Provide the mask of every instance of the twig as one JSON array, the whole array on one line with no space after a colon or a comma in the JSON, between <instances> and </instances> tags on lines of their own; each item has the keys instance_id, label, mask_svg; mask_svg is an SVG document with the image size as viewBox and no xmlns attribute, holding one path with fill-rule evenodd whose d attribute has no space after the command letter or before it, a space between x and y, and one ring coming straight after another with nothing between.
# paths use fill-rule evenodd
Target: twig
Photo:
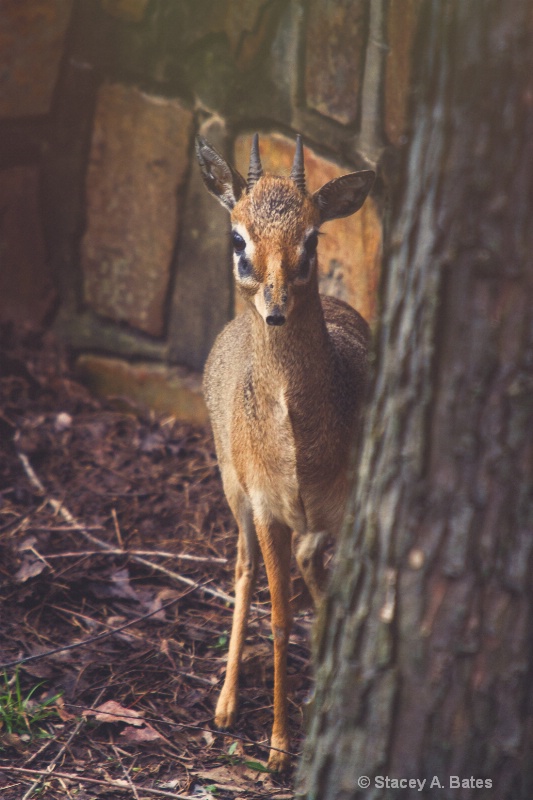
<instances>
[{"instance_id":1,"label":"twig","mask_svg":"<svg viewBox=\"0 0 533 800\"><path fill-rule=\"evenodd\" d=\"M123 549L124 545L120 528L117 515L115 508L112 508L112 515L115 531L120 548Z\"/></svg>"},{"instance_id":2,"label":"twig","mask_svg":"<svg viewBox=\"0 0 533 800\"><path fill-rule=\"evenodd\" d=\"M83 724L85 724L85 719L81 719L78 723L75 728L71 733L68 739L61 748L42 774L37 779L23 796L22 800L28 800L34 791L41 783L44 777L52 773L55 765L59 760L74 737L76 736Z\"/></svg>"},{"instance_id":3,"label":"twig","mask_svg":"<svg viewBox=\"0 0 533 800\"><path fill-rule=\"evenodd\" d=\"M39 493L44 497L55 513L61 516L68 524L72 526L96 546L107 552L115 548L91 534L84 525L77 520L63 504L46 494L45 488L38 477L25 454L17 450L18 455L30 482ZM234 605L234 598L223 592L198 583L189 578L150 561L140 556L130 556L135 562L160 572L175 580L231 605ZM129 555L127 551L122 551L124 555Z\"/></svg>"},{"instance_id":4,"label":"twig","mask_svg":"<svg viewBox=\"0 0 533 800\"><path fill-rule=\"evenodd\" d=\"M70 609L65 609L60 606L51 605L50 608L71 616L77 617L87 623L103 626L112 632L117 632L109 624L101 620L98 620ZM185 671L175 666L172 660L173 668L173 672L180 675L208 686L211 687L217 682L215 678L209 680L199 675ZM133 632L129 635L138 640L146 641L146 637ZM177 599L182 599L184 595L182 595Z\"/></svg>"},{"instance_id":5,"label":"twig","mask_svg":"<svg viewBox=\"0 0 533 800\"><path fill-rule=\"evenodd\" d=\"M245 744L249 744L266 751L273 750L286 754L294 758L298 757L302 754L293 752L280 748L274 747L266 741L261 742L239 734L233 731L231 733L221 730L219 733L241 741ZM142 716L142 722L149 724L158 725L165 724L172 728L179 729L196 730L204 732L213 733L211 728L190 723L175 722L166 718L155 718ZM83 711L99 711L94 707L89 707L79 704L64 702L65 707ZM113 718L128 720L139 720L139 717L117 711L113 711ZM270 709L270 705L263 707Z\"/></svg>"},{"instance_id":6,"label":"twig","mask_svg":"<svg viewBox=\"0 0 533 800\"><path fill-rule=\"evenodd\" d=\"M199 584L191 579L181 575L160 565L154 563L140 556L132 556L132 560L149 568L160 572L177 581L185 584L195 590L199 590L208 595L216 598L230 605L234 605L235 599L224 592L213 589L203 584Z\"/></svg>"},{"instance_id":7,"label":"twig","mask_svg":"<svg viewBox=\"0 0 533 800\"><path fill-rule=\"evenodd\" d=\"M132 781L129 772L124 765L119 753L115 745L112 745L112 749L120 765L124 775L125 780L127 781L134 796L135 800L139 800L139 796L136 787Z\"/></svg>"},{"instance_id":8,"label":"twig","mask_svg":"<svg viewBox=\"0 0 533 800\"><path fill-rule=\"evenodd\" d=\"M163 551L141 550L127 550L117 548L113 549L106 549L104 553L100 550L69 552L49 554L43 555L36 553L41 559L49 559L96 556L109 555L144 556L155 556L163 558L171 558L179 560L185 560L199 563L216 564L228 564L228 559L221 557L213 557L199 556L183 553L175 553ZM59 531L68 530L67 528L55 528ZM72 530L79 530L75 528Z\"/></svg>"},{"instance_id":9,"label":"twig","mask_svg":"<svg viewBox=\"0 0 533 800\"><path fill-rule=\"evenodd\" d=\"M159 608L135 618L120 626L101 633L87 639L67 645L60 646L44 652L24 657L11 662L0 664L0 669L5 669L9 668L32 661L42 659L60 652L76 649L87 645L118 633L131 626L163 611L183 599L189 592L185 593L163 605Z\"/></svg>"},{"instance_id":10,"label":"twig","mask_svg":"<svg viewBox=\"0 0 533 800\"><path fill-rule=\"evenodd\" d=\"M32 546L27 549L35 555L37 559L44 563L45 566L53 572L53 569L46 559L47 557L42 555L38 552L34 546Z\"/></svg>"},{"instance_id":11,"label":"twig","mask_svg":"<svg viewBox=\"0 0 533 800\"><path fill-rule=\"evenodd\" d=\"M30 527L46 532L62 532L77 531L80 529L76 526L63 525L53 526L49 526L41 524L35 525ZM105 530L105 527L102 525L88 525L84 527L89 531L94 530Z\"/></svg>"},{"instance_id":12,"label":"twig","mask_svg":"<svg viewBox=\"0 0 533 800\"><path fill-rule=\"evenodd\" d=\"M24 795L22 800L28 800L47 774L52 772L54 768L71 742L78 733L80 729L85 723L87 719L83 718L78 721L76 726L58 752L48 765L44 773L40 775ZM42 748L25 763L29 764L38 755L46 748ZM96 702L98 702L104 690L102 690Z\"/></svg>"},{"instance_id":13,"label":"twig","mask_svg":"<svg viewBox=\"0 0 533 800\"><path fill-rule=\"evenodd\" d=\"M103 780L91 778L74 773L59 772L55 771L49 774L46 770L36 770L19 767L5 766L0 766L0 770L5 772L18 773L33 775L40 775L46 778L53 778L58 779L62 778L81 784L88 783L125 790L131 789L129 781L111 779ZM144 793L148 793L157 796L169 798L173 800L198 800L192 796L167 792L143 786L141 788Z\"/></svg>"},{"instance_id":14,"label":"twig","mask_svg":"<svg viewBox=\"0 0 533 800\"><path fill-rule=\"evenodd\" d=\"M47 740L43 745L26 760L25 764L28 765L42 754L52 743L57 742L58 736L56 736ZM58 759L62 754L72 739L78 732L81 725L86 721L83 718L77 725L74 731L70 735L65 745L62 746L59 752L50 764L56 763ZM97 703L99 698L98 698L96 702Z\"/></svg>"}]
</instances>

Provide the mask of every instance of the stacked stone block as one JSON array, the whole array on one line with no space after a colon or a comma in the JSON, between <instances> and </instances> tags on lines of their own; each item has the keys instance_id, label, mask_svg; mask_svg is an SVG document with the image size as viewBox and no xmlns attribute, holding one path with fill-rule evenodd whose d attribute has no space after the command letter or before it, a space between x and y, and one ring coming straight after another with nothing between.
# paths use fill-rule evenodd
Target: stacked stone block
<instances>
[{"instance_id":1,"label":"stacked stone block","mask_svg":"<svg viewBox=\"0 0 533 800\"><path fill-rule=\"evenodd\" d=\"M297 131L304 135L307 179L311 191L344 172L372 166L380 176L371 199L356 216L326 224L320 244L321 288L350 302L372 323L376 321L386 187L390 177L382 167L407 138L411 59L421 0L281 0L91 0L6 0L0 20L0 200L7 211L0 218L0 320L39 323L53 319L55 328L80 355L79 366L98 390L140 396L145 404L203 419L198 376L217 332L241 308L233 293L227 214L204 190L194 159L193 135L202 134L246 173L251 133L259 130L264 168L279 173L289 173Z\"/></svg>"},{"instance_id":2,"label":"stacked stone block","mask_svg":"<svg viewBox=\"0 0 533 800\"><path fill-rule=\"evenodd\" d=\"M113 320L126 322L137 330L159 337L163 336L166 298L169 291L171 263L178 232L178 211L181 205L181 189L185 184L193 117L192 112L177 101L146 94L136 87L106 83L99 89L86 181L86 229L81 248L81 268L85 300L96 313Z\"/></svg>"}]
</instances>

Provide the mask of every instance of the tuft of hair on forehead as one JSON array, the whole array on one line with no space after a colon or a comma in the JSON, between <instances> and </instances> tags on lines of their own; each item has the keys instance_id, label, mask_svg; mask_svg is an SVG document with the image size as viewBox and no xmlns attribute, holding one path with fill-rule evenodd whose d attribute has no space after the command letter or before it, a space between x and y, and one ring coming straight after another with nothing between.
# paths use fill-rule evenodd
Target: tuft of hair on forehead
<instances>
[{"instance_id":1,"label":"tuft of hair on forehead","mask_svg":"<svg viewBox=\"0 0 533 800\"><path fill-rule=\"evenodd\" d=\"M315 208L309 196L298 188L292 179L274 175L266 174L254 185L250 192L243 196L235 211L234 216L244 222L250 230L261 232L272 228L289 229L314 224Z\"/></svg>"},{"instance_id":2,"label":"tuft of hair on forehead","mask_svg":"<svg viewBox=\"0 0 533 800\"><path fill-rule=\"evenodd\" d=\"M250 195L250 205L256 215L266 214L269 219L282 216L288 213L301 213L304 205L304 196L297 188L292 180L277 176L266 176L263 180L257 183Z\"/></svg>"}]
</instances>

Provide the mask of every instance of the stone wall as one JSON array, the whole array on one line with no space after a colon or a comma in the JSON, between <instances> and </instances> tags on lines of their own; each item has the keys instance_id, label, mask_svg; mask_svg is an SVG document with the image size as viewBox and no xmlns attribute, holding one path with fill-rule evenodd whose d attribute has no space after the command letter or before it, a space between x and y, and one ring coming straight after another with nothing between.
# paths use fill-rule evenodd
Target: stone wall
<instances>
[{"instance_id":1,"label":"stone wall","mask_svg":"<svg viewBox=\"0 0 533 800\"><path fill-rule=\"evenodd\" d=\"M251 133L259 130L264 167L282 173L290 170L296 131L304 135L307 182L312 191L339 174L368 166L377 168L379 177L370 199L357 216L326 224L319 248L322 289L349 301L372 323L376 317L387 186L395 153L406 139L411 55L422 0L56 0L3 0L0 32L0 320L54 325L76 353L80 370L98 390L140 397L147 404L202 419L198 374L217 333L239 308L232 284L225 211L206 193L193 157L193 135L200 132L246 173Z\"/></svg>"}]
</instances>

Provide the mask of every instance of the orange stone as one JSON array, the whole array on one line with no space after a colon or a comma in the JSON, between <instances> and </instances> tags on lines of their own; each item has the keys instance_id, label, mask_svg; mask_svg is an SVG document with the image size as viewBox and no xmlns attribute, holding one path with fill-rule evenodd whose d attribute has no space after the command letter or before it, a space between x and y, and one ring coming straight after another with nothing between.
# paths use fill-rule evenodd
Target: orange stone
<instances>
[{"instance_id":1,"label":"orange stone","mask_svg":"<svg viewBox=\"0 0 533 800\"><path fill-rule=\"evenodd\" d=\"M151 335L160 336L164 332L166 301L179 220L178 196L188 170L193 114L176 101L148 95L133 87L107 84L99 92L86 184L87 206L87 228L82 244L81 260L84 279L84 297L93 310L103 316L127 323Z\"/></svg>"},{"instance_id":2,"label":"orange stone","mask_svg":"<svg viewBox=\"0 0 533 800\"><path fill-rule=\"evenodd\" d=\"M323 226L318 248L320 291L325 294L330 294L346 301L355 308L371 323L375 321L377 310L377 296L382 250L382 225L374 200L369 196L360 211L350 217L328 222ZM260 134L260 148L262 164L265 171L280 175L289 175L293 161L295 142L281 134ZM312 193L329 181L350 171L319 155L309 148L304 146L305 171L308 190ZM235 143L235 164L243 176L247 174L252 135L241 135ZM240 312L245 304L239 295L235 311Z\"/></svg>"},{"instance_id":3,"label":"orange stone","mask_svg":"<svg viewBox=\"0 0 533 800\"><path fill-rule=\"evenodd\" d=\"M201 387L201 375L182 367L168 367L161 364L147 363L137 363L133 364L121 359L85 354L78 357L76 367L81 377L93 392L101 396L122 400L127 404L132 402L143 409L151 409L196 424L206 425L208 417Z\"/></svg>"}]
</instances>

